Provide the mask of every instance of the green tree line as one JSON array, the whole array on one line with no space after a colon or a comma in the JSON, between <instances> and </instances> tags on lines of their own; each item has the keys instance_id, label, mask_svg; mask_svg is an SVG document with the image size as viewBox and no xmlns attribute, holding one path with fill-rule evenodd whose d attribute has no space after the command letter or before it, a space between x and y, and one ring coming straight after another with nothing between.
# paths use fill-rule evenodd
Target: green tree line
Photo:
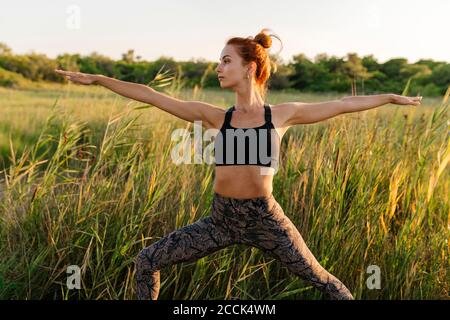
<instances>
[{"instance_id":1,"label":"green tree line","mask_svg":"<svg viewBox=\"0 0 450 320\"><path fill-rule=\"evenodd\" d=\"M413 63L404 58L393 58L381 64L372 54L360 58L356 53L349 53L344 57L329 56L325 53L320 53L311 60L302 53L294 56L289 62L285 62L278 56L270 56L274 65L273 72L268 84L269 88L275 90L299 90L313 92L350 92L354 95L367 94L374 94L385 92L401 93L409 82L409 93L431 96L443 96L450 83L450 64L446 62L423 59ZM121 60L115 60L96 52L86 55L63 53L52 59L40 53L16 54L5 44L0 41L0 86L9 87L20 87L25 81L36 81L65 82L64 78L54 72L56 68L95 74L101 74L121 80L148 84L162 68L176 76L182 78L186 87L220 88L215 69L217 62L209 62L202 59L186 61L176 61L169 57L162 56L154 61L145 61L131 49L122 54Z\"/></svg>"}]
</instances>

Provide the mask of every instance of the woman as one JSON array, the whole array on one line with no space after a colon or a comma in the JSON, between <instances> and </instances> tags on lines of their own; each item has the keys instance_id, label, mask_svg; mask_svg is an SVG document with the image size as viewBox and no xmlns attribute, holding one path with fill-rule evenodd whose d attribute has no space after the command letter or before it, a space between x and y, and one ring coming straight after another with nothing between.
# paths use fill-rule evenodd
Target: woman
<instances>
[{"instance_id":1,"label":"woman","mask_svg":"<svg viewBox=\"0 0 450 320\"><path fill-rule=\"evenodd\" d=\"M286 215L272 193L272 180L278 164L279 147L284 134L293 125L319 122L344 113L361 111L391 103L403 105L419 105L422 97L406 97L392 94L352 97L318 103L302 103L298 102L282 103L271 106L265 103L266 84L270 75L271 65L266 49L271 47L271 37L264 28L256 37L241 38L237 37L229 39L221 53L221 61L216 69L221 88L229 88L235 92L235 105L227 110L207 103L196 101L182 101L158 92L144 85L126 82L103 76L56 70L73 82L81 84L99 84L123 96L153 105L180 118L191 122L200 121L204 128L219 130L214 144L216 161L213 200L210 215L170 233L141 251L136 259L137 295L139 299L157 299L160 288L160 269L174 264L194 261L233 244L243 244L256 247L275 258L297 276L320 290L332 299L353 299L352 294L342 282L322 267L310 251L296 227Z\"/></svg>"}]
</instances>

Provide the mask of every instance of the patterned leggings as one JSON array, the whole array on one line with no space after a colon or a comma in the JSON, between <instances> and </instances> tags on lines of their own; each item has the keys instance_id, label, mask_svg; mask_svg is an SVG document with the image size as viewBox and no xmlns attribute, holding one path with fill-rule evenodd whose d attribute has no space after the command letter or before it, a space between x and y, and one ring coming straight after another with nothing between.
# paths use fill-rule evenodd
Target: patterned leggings
<instances>
[{"instance_id":1,"label":"patterned leggings","mask_svg":"<svg viewBox=\"0 0 450 320\"><path fill-rule=\"evenodd\" d=\"M233 244L244 244L258 248L279 261L292 272L327 295L331 299L354 299L351 293L342 282L323 268L310 251L296 227L285 214L273 195L246 199L239 199L226 197L214 192L211 215L203 218L191 224L174 231L142 250L136 258L136 279L138 299L149 299L156 300L159 294L160 284L160 269L178 263L194 261Z\"/></svg>"}]
</instances>

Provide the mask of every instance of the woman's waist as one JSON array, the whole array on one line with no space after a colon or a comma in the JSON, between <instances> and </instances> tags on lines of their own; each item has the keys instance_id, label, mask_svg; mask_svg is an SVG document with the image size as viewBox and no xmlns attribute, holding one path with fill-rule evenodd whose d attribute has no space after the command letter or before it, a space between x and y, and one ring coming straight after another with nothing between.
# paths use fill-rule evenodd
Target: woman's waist
<instances>
[{"instance_id":1,"label":"woman's waist","mask_svg":"<svg viewBox=\"0 0 450 320\"><path fill-rule=\"evenodd\" d=\"M237 184L247 184L251 186L271 185L273 180L273 174L270 174L270 168L254 165L236 165L234 166L220 166L215 168L215 173L214 177L216 183Z\"/></svg>"},{"instance_id":2,"label":"woman's waist","mask_svg":"<svg viewBox=\"0 0 450 320\"><path fill-rule=\"evenodd\" d=\"M266 181L271 182L275 173L275 169L271 167L264 166L255 164L236 164L238 165L215 166L215 177L218 181L223 180L225 181L230 180L234 180L237 178L242 181L244 179L250 182L259 183Z\"/></svg>"},{"instance_id":3,"label":"woman's waist","mask_svg":"<svg viewBox=\"0 0 450 320\"><path fill-rule=\"evenodd\" d=\"M232 176L234 177L224 176L226 177L216 176L214 182L214 192L227 197L234 198L254 198L259 197L270 196L272 192L272 178L268 176L264 178L256 177L245 177L237 175Z\"/></svg>"}]
</instances>

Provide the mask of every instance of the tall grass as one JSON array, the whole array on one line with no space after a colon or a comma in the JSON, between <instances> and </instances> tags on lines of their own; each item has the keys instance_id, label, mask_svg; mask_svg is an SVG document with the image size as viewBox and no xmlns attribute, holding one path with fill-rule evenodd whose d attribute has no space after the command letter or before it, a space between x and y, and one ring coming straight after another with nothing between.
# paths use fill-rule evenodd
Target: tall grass
<instances>
[{"instance_id":1,"label":"tall grass","mask_svg":"<svg viewBox=\"0 0 450 320\"><path fill-rule=\"evenodd\" d=\"M177 127L192 129L193 125L173 118L160 110L123 99L101 88L70 86L44 88L32 92L2 89L2 97L9 95L8 101L0 98L2 108L0 149L5 165L0 178L0 299L135 299L134 258L140 250L174 230L210 214L212 195L213 165L174 165L169 153L176 142L170 140L170 133ZM274 195L289 217L297 226L311 250L324 267L343 281L357 299L447 299L449 292L449 242L450 214L448 162L450 158L449 90L441 101L418 107L387 106L358 113L342 115L324 122L291 128L283 138L280 169L274 179ZM255 248L234 245L191 263L178 264L161 270L161 299L321 299L323 295ZM178 78L167 91L183 99L203 99L225 107L231 105L233 97L230 92L205 91L198 87L192 92L183 89ZM68 290L66 286L68 265L81 266L82 290ZM269 94L268 102L325 100L323 96L275 94ZM381 271L381 290L369 290L366 285L369 265L378 265ZM22 129L28 134L26 138L14 135ZM7 106L21 99L24 103L13 108ZM30 113L17 114L19 106ZM53 101L50 109L45 106L45 101ZM27 102L41 106L26 108Z\"/></svg>"}]
</instances>

